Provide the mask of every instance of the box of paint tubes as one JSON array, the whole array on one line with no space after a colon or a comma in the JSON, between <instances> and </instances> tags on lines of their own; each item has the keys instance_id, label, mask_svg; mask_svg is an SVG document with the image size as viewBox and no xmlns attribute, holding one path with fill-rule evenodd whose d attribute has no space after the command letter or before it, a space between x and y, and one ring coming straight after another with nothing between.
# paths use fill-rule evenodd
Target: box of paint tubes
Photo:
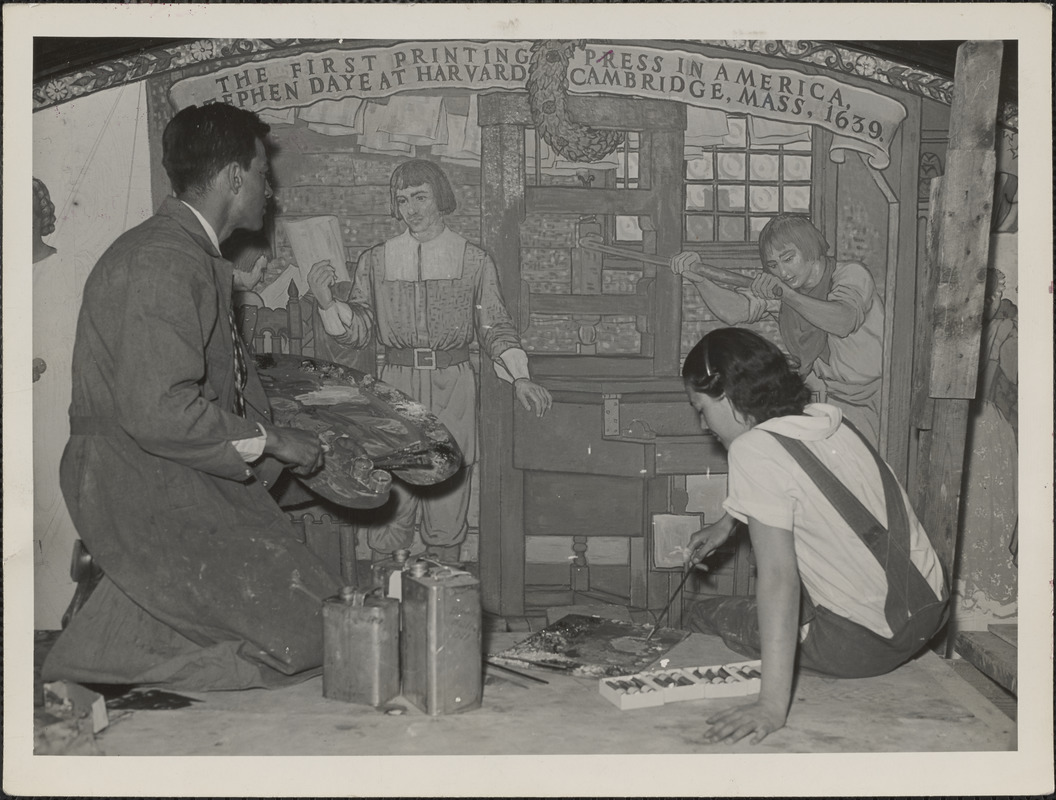
<instances>
[{"instance_id":1,"label":"box of paint tubes","mask_svg":"<svg viewBox=\"0 0 1056 800\"><path fill-rule=\"evenodd\" d=\"M691 700L743 696L760 692L761 681L761 661L757 660L716 666L707 666L672 668L647 671L625 676L603 678L598 681L600 694L622 710L658 706L667 703Z\"/></svg>"}]
</instances>

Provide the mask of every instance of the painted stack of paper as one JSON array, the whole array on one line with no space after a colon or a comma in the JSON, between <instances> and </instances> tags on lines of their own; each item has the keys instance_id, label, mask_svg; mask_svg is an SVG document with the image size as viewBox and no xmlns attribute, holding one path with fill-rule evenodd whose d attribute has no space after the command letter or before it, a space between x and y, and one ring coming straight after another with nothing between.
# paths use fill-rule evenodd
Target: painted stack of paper
<instances>
[{"instance_id":1,"label":"painted stack of paper","mask_svg":"<svg viewBox=\"0 0 1056 800\"><path fill-rule=\"evenodd\" d=\"M615 677L602 678L599 682L599 693L622 710L656 706L679 701L743 696L760 692L761 682L761 661L756 660L716 666L704 666L662 669Z\"/></svg>"},{"instance_id":2,"label":"painted stack of paper","mask_svg":"<svg viewBox=\"0 0 1056 800\"><path fill-rule=\"evenodd\" d=\"M660 628L650 637L651 625L576 614L569 614L510 648L491 657L495 662L508 666L555 670L582 677L598 677L623 675L644 669L689 635L688 631Z\"/></svg>"},{"instance_id":3,"label":"painted stack of paper","mask_svg":"<svg viewBox=\"0 0 1056 800\"><path fill-rule=\"evenodd\" d=\"M282 224L293 252L294 260L306 280L311 267L317 262L329 260L335 271L339 282L349 280L346 264L346 253L340 223L336 216L317 216L308 218L283 220Z\"/></svg>"}]
</instances>

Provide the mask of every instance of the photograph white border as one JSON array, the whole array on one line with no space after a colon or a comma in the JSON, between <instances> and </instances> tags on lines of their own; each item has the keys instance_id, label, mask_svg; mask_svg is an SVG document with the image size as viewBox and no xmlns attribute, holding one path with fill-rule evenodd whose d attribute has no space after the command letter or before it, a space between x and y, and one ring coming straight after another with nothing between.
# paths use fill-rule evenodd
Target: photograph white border
<instances>
[{"instance_id":1,"label":"photograph white border","mask_svg":"<svg viewBox=\"0 0 1056 800\"><path fill-rule=\"evenodd\" d=\"M1032 430L1020 454L1019 698L1017 752L767 756L761 755L400 757L398 768L391 758L236 758L198 757L122 759L118 766L104 757L34 756L31 694L33 614L32 492L31 313L32 279L29 235L3 236L3 309L4 573L4 788L11 795L103 796L311 796L497 796L1000 795L1050 792L1053 772L1052 669L1052 430ZM32 37L41 36L304 37L519 39L553 38L676 39L695 33L702 39L826 39L1018 39L1020 161L1029 166L1019 174L1019 316L1022 341L1019 376L1021 419L1052 424L1051 7L1041 4L417 4L401 5L118 5L4 4L4 232L31 231L30 204L24 201L31 176Z\"/></svg>"}]
</instances>

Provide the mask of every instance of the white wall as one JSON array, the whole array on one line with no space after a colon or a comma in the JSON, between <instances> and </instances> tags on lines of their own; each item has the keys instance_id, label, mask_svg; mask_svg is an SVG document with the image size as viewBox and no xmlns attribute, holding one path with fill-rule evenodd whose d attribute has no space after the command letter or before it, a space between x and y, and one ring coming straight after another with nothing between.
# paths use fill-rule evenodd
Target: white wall
<instances>
[{"instance_id":1,"label":"white wall","mask_svg":"<svg viewBox=\"0 0 1056 800\"><path fill-rule=\"evenodd\" d=\"M48 369L33 387L34 628L59 629L61 617L74 591L69 572L72 543L77 537L60 492L58 477L59 460L69 435L68 410L71 394L71 360L76 324L84 283L99 256L119 234L151 215L150 176L145 87L143 83L110 89L33 114L33 175L46 183L56 210L56 231L44 240L58 252L33 266L33 291L32 356L45 360ZM24 189L28 201L31 187Z\"/></svg>"}]
</instances>

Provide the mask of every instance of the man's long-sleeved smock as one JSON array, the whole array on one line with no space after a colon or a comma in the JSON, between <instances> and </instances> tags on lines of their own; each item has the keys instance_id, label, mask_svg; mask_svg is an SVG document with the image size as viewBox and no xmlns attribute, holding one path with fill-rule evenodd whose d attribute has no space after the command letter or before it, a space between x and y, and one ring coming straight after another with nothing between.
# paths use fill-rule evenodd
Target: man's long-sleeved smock
<instances>
[{"instance_id":1,"label":"man's long-sleeved smock","mask_svg":"<svg viewBox=\"0 0 1056 800\"><path fill-rule=\"evenodd\" d=\"M187 688L232 688L265 684L322 665L320 602L291 586L298 582L319 597L334 593L340 580L296 539L292 525L267 492L282 467L268 455L248 466L231 442L258 436L257 422L271 421L268 402L252 364L248 363L245 419L235 412L234 340L231 330L231 264L221 258L190 209L170 197L155 216L120 237L99 260L85 286L74 351L70 439L61 462L60 483L75 526L106 578L59 638L43 669L46 678L105 683L160 683Z\"/></svg>"}]
</instances>

